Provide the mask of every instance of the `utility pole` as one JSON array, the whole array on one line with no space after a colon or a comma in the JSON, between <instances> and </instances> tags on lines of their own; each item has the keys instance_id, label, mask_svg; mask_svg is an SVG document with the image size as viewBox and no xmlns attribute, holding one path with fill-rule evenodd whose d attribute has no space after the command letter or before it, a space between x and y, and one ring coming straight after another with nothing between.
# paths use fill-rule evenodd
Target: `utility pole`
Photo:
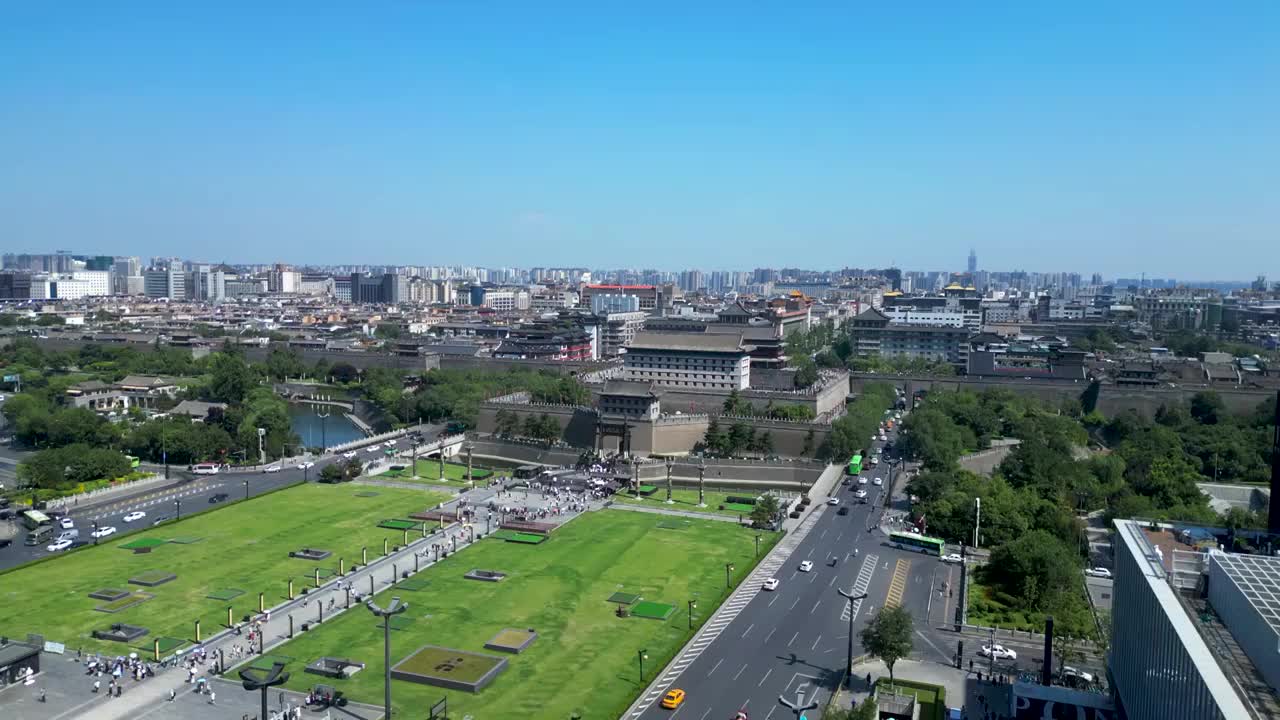
<instances>
[{"instance_id":1,"label":"utility pole","mask_svg":"<svg viewBox=\"0 0 1280 720\"><path fill-rule=\"evenodd\" d=\"M975 549L979 547L980 533L980 523L981 507L980 496L975 499L975 521L973 539L973 546Z\"/></svg>"}]
</instances>

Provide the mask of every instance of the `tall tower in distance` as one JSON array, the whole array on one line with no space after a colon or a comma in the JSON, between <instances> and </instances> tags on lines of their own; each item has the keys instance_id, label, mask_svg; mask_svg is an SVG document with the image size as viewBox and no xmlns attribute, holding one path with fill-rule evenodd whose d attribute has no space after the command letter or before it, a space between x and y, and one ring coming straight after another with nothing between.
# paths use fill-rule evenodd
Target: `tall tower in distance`
<instances>
[{"instance_id":1,"label":"tall tower in distance","mask_svg":"<svg viewBox=\"0 0 1280 720\"><path fill-rule=\"evenodd\" d=\"M967 272L971 275L977 271L977 261L976 250L971 248L968 256L967 267Z\"/></svg>"}]
</instances>

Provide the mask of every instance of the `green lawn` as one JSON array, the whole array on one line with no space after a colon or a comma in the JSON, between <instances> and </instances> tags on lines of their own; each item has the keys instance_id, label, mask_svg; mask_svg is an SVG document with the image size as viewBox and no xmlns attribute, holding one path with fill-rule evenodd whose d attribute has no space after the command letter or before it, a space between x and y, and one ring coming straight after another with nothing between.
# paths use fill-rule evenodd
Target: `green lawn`
<instances>
[{"instance_id":1,"label":"green lawn","mask_svg":"<svg viewBox=\"0 0 1280 720\"><path fill-rule=\"evenodd\" d=\"M466 477L466 465L446 461L444 476L441 478L439 460L419 459L417 463L417 481L448 485L467 486ZM404 460L405 469L388 471L376 477L414 481L413 474L409 469L409 460ZM494 470L473 464L473 477L477 482L486 480L494 474Z\"/></svg>"},{"instance_id":2,"label":"green lawn","mask_svg":"<svg viewBox=\"0 0 1280 720\"><path fill-rule=\"evenodd\" d=\"M703 512L727 515L735 517L739 515L747 516L751 512L744 507L740 510L732 508L720 509L720 505L728 505L727 496L754 497L758 495L758 491L730 491L708 489L705 493L706 508L698 508L698 490L676 487L672 491L673 506L665 504L666 496L666 487L664 481L657 483L658 490L649 496L641 495L638 500L633 494L619 492L613 496L613 501L693 512Z\"/></svg>"},{"instance_id":3,"label":"green lawn","mask_svg":"<svg viewBox=\"0 0 1280 720\"><path fill-rule=\"evenodd\" d=\"M505 628L534 628L540 637L522 654L507 656L511 665L488 688L476 695L394 680L393 697L398 713L417 713L447 694L451 716L485 718L566 718L576 711L586 718L617 717L639 692L637 651L647 649L646 684L689 637L687 600L698 599L694 627L712 614L725 595L725 563L734 562L735 586L755 562L754 533L729 523L693 520L679 532L657 528L662 516L607 510L576 518L539 545L524 545L487 538L420 574L432 583L425 591L385 590L377 600L384 607L393 593L411 605L404 616L418 620L392 636L393 665L426 643L488 654L483 643ZM275 651L294 658L289 686L300 691L317 681L302 672L303 664L326 654L367 662L367 668L348 680L329 681L356 700L377 703L382 699L382 635L374 618L364 610L343 614ZM637 593L645 600L670 603L677 608L668 619L618 618L609 596L618 591ZM476 568L507 572L509 576L498 584L465 580L462 574ZM778 538L769 534L769 547Z\"/></svg>"},{"instance_id":4,"label":"green lawn","mask_svg":"<svg viewBox=\"0 0 1280 720\"><path fill-rule=\"evenodd\" d=\"M1045 613L1021 607L1017 599L1000 592L982 581L982 570L972 573L969 588L967 622L973 625L1023 631L1044 632ZM1087 599L1081 593L1071 598L1070 603L1054 614L1057 631L1069 633L1078 637L1092 636L1096 631L1089 613Z\"/></svg>"},{"instance_id":5,"label":"green lawn","mask_svg":"<svg viewBox=\"0 0 1280 720\"><path fill-rule=\"evenodd\" d=\"M403 516L443 501L445 494L383 487L375 497L355 497L356 486L308 484L277 492L147 530L141 536L161 538L192 536L204 538L193 544L166 543L140 555L119 547L129 540L108 537L102 544L0 575L0 635L22 637L34 631L71 648L81 647L119 653L124 645L93 640L90 632L122 621L150 628L144 643L161 636L193 638L193 621L200 617L206 638L221 628L229 604L237 618L257 610L258 593L264 591L268 608L284 599L288 579L293 576L297 593L308 585L315 567L336 569L340 556L350 565L359 561L361 548L367 545L371 558L381 553L383 538L398 544L403 532L377 528L382 518ZM156 597L122 612L107 614L93 610L102 602L86 595L105 587L151 592ZM173 572L178 578L156 587L128 586L128 579L150 570ZM288 557L288 553L304 546L330 550L334 555L318 563ZM237 588L245 592L228 603L207 598L211 592Z\"/></svg>"},{"instance_id":6,"label":"green lawn","mask_svg":"<svg viewBox=\"0 0 1280 720\"><path fill-rule=\"evenodd\" d=\"M914 695L920 707L919 719L924 720L945 720L946 707L945 688L937 685L898 678L892 685L888 677L877 678L877 685L882 693L890 691L900 695Z\"/></svg>"}]
</instances>

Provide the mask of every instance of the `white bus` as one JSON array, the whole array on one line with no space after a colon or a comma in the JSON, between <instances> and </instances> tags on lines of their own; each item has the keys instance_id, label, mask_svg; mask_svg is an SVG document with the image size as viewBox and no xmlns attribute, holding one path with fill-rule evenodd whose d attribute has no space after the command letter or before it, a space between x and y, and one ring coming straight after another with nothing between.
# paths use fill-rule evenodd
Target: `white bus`
<instances>
[{"instance_id":1,"label":"white bus","mask_svg":"<svg viewBox=\"0 0 1280 720\"><path fill-rule=\"evenodd\" d=\"M217 474L220 469L220 465L213 463L202 463L193 466L193 470L194 474L203 475L210 475Z\"/></svg>"}]
</instances>

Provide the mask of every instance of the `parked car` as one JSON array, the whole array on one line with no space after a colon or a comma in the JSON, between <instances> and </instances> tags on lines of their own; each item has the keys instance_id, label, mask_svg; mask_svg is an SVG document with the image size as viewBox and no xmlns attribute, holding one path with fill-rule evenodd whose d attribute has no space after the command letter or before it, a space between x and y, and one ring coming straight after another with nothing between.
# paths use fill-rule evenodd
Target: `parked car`
<instances>
[{"instance_id":1,"label":"parked car","mask_svg":"<svg viewBox=\"0 0 1280 720\"><path fill-rule=\"evenodd\" d=\"M72 546L73 542L70 538L56 540L56 541L48 546L47 549L50 552L56 552L68 549Z\"/></svg>"},{"instance_id":2,"label":"parked car","mask_svg":"<svg viewBox=\"0 0 1280 720\"><path fill-rule=\"evenodd\" d=\"M808 572L812 570L813 566L812 561L806 560L800 563L799 567L799 571L804 572Z\"/></svg>"},{"instance_id":3,"label":"parked car","mask_svg":"<svg viewBox=\"0 0 1280 720\"><path fill-rule=\"evenodd\" d=\"M228 493L217 493L208 499L209 504L216 504L223 501L227 500L229 496Z\"/></svg>"},{"instance_id":4,"label":"parked car","mask_svg":"<svg viewBox=\"0 0 1280 720\"><path fill-rule=\"evenodd\" d=\"M848 507L842 505L837 512L837 514L843 516L849 513Z\"/></svg>"},{"instance_id":5,"label":"parked car","mask_svg":"<svg viewBox=\"0 0 1280 720\"><path fill-rule=\"evenodd\" d=\"M992 657L995 659L1000 659L1017 660L1017 655L1016 651L1005 647L997 643L998 644L983 644L980 650L980 654L985 657Z\"/></svg>"},{"instance_id":6,"label":"parked car","mask_svg":"<svg viewBox=\"0 0 1280 720\"><path fill-rule=\"evenodd\" d=\"M762 589L768 591L772 591L776 590L779 586L779 581L775 578L769 578L763 582Z\"/></svg>"},{"instance_id":7,"label":"parked car","mask_svg":"<svg viewBox=\"0 0 1280 720\"><path fill-rule=\"evenodd\" d=\"M146 512L142 511L134 511L127 514L122 518L124 522L134 522L142 519L146 517Z\"/></svg>"},{"instance_id":8,"label":"parked car","mask_svg":"<svg viewBox=\"0 0 1280 720\"><path fill-rule=\"evenodd\" d=\"M117 528L113 526L102 526L90 534L95 538L100 538L109 536L117 532Z\"/></svg>"},{"instance_id":9,"label":"parked car","mask_svg":"<svg viewBox=\"0 0 1280 720\"><path fill-rule=\"evenodd\" d=\"M60 528L66 529L70 529L74 527L74 521L69 517L62 517L58 522Z\"/></svg>"},{"instance_id":10,"label":"parked car","mask_svg":"<svg viewBox=\"0 0 1280 720\"><path fill-rule=\"evenodd\" d=\"M828 498L827 504L834 506L840 504L839 498L835 497Z\"/></svg>"},{"instance_id":11,"label":"parked car","mask_svg":"<svg viewBox=\"0 0 1280 720\"><path fill-rule=\"evenodd\" d=\"M1088 568L1084 571L1086 575L1093 577L1109 579L1113 577L1112 573L1109 569L1101 567L1095 567L1091 568Z\"/></svg>"},{"instance_id":12,"label":"parked car","mask_svg":"<svg viewBox=\"0 0 1280 720\"><path fill-rule=\"evenodd\" d=\"M353 450L351 451L345 452L341 455L345 458L349 459L353 458L357 456L357 452Z\"/></svg>"},{"instance_id":13,"label":"parked car","mask_svg":"<svg viewBox=\"0 0 1280 720\"><path fill-rule=\"evenodd\" d=\"M880 477L875 477L873 481L873 485L878 486L883 486L883 479Z\"/></svg>"},{"instance_id":14,"label":"parked car","mask_svg":"<svg viewBox=\"0 0 1280 720\"><path fill-rule=\"evenodd\" d=\"M169 516L159 516L151 522L152 526L156 526L173 519Z\"/></svg>"},{"instance_id":15,"label":"parked car","mask_svg":"<svg viewBox=\"0 0 1280 720\"><path fill-rule=\"evenodd\" d=\"M953 553L942 556L941 559L942 561L948 563L963 563L963 558L960 554L956 553Z\"/></svg>"}]
</instances>

